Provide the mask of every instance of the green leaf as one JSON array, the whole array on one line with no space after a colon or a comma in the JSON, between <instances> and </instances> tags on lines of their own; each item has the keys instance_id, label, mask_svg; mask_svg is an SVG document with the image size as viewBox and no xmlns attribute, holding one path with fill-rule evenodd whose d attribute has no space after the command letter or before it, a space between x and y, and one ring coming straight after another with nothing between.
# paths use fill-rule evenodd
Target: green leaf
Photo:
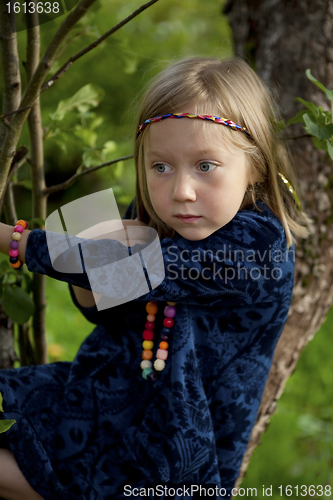
<instances>
[{"instance_id":1,"label":"green leaf","mask_svg":"<svg viewBox=\"0 0 333 500\"><path fill-rule=\"evenodd\" d=\"M118 164L113 165L113 171L114 179L116 179L118 180L122 178L124 171L124 162L122 161L120 161L116 163Z\"/></svg>"},{"instance_id":2,"label":"green leaf","mask_svg":"<svg viewBox=\"0 0 333 500\"><path fill-rule=\"evenodd\" d=\"M303 117L306 112L307 114L307 110L303 109L304 110L301 110L293 117L288 121L288 126L289 124L304 123Z\"/></svg>"},{"instance_id":3,"label":"green leaf","mask_svg":"<svg viewBox=\"0 0 333 500\"><path fill-rule=\"evenodd\" d=\"M311 70L309 69L306 70L306 75L308 79L314 83L324 92L326 92L326 87L322 84L311 74Z\"/></svg>"},{"instance_id":4,"label":"green leaf","mask_svg":"<svg viewBox=\"0 0 333 500\"><path fill-rule=\"evenodd\" d=\"M117 145L115 141L107 141L103 146L102 153L106 156L111 153L113 153L116 151L117 147Z\"/></svg>"},{"instance_id":5,"label":"green leaf","mask_svg":"<svg viewBox=\"0 0 333 500\"><path fill-rule=\"evenodd\" d=\"M329 155L333 161L333 140L328 140L327 143L327 150L329 154Z\"/></svg>"},{"instance_id":6,"label":"green leaf","mask_svg":"<svg viewBox=\"0 0 333 500\"><path fill-rule=\"evenodd\" d=\"M91 122L89 129L90 127L90 130L93 130L99 127L104 121L104 117L100 116L96 118Z\"/></svg>"},{"instance_id":7,"label":"green leaf","mask_svg":"<svg viewBox=\"0 0 333 500\"><path fill-rule=\"evenodd\" d=\"M319 113L318 114L318 109L316 105L314 103L306 101L303 99L299 97L296 97L295 100L300 102L308 108L312 112L315 117L317 117Z\"/></svg>"},{"instance_id":8,"label":"green leaf","mask_svg":"<svg viewBox=\"0 0 333 500\"><path fill-rule=\"evenodd\" d=\"M83 128L79 125L76 125L74 130L74 134L81 139L84 143L86 145L91 148L95 148L97 139L97 133L92 130Z\"/></svg>"},{"instance_id":9,"label":"green leaf","mask_svg":"<svg viewBox=\"0 0 333 500\"><path fill-rule=\"evenodd\" d=\"M16 421L14 420L0 420L0 433L2 433L8 430ZM3 412L3 398L1 392L0 395L0 412Z\"/></svg>"},{"instance_id":10,"label":"green leaf","mask_svg":"<svg viewBox=\"0 0 333 500\"><path fill-rule=\"evenodd\" d=\"M6 432L16 421L14 420L0 420L0 433Z\"/></svg>"},{"instance_id":11,"label":"green leaf","mask_svg":"<svg viewBox=\"0 0 333 500\"><path fill-rule=\"evenodd\" d=\"M320 139L330 139L333 135L333 125L332 123L327 125L321 126L323 125L318 125L309 114L305 114L303 117L305 123L305 127L308 132L316 137Z\"/></svg>"},{"instance_id":12,"label":"green leaf","mask_svg":"<svg viewBox=\"0 0 333 500\"><path fill-rule=\"evenodd\" d=\"M31 179L23 179L25 180L21 180L15 183L15 185L21 186L29 190L32 190L32 183Z\"/></svg>"},{"instance_id":13,"label":"green leaf","mask_svg":"<svg viewBox=\"0 0 333 500\"><path fill-rule=\"evenodd\" d=\"M45 220L41 219L43 218L34 218L28 221L29 227L30 227L34 224L36 224L40 226L45 226Z\"/></svg>"},{"instance_id":14,"label":"green leaf","mask_svg":"<svg viewBox=\"0 0 333 500\"><path fill-rule=\"evenodd\" d=\"M9 270L13 270L12 269L10 265L9 260L5 260L0 263L0 272L5 273L3 272L8 272Z\"/></svg>"},{"instance_id":15,"label":"green leaf","mask_svg":"<svg viewBox=\"0 0 333 500\"><path fill-rule=\"evenodd\" d=\"M330 101L333 102L333 90L329 90L312 75L310 69L308 69L307 68L306 73L307 78L320 88L327 96Z\"/></svg>"},{"instance_id":16,"label":"green leaf","mask_svg":"<svg viewBox=\"0 0 333 500\"><path fill-rule=\"evenodd\" d=\"M317 149L322 150L326 152L327 152L327 140L318 139L317 137L312 136L312 139L314 144Z\"/></svg>"},{"instance_id":17,"label":"green leaf","mask_svg":"<svg viewBox=\"0 0 333 500\"><path fill-rule=\"evenodd\" d=\"M81 112L85 111L91 107L96 107L103 98L105 94L104 90L96 86L97 85L88 84L83 87L75 94L70 98L59 102L57 109L50 117L53 120L62 120L66 114L75 109L77 109Z\"/></svg>"},{"instance_id":18,"label":"green leaf","mask_svg":"<svg viewBox=\"0 0 333 500\"><path fill-rule=\"evenodd\" d=\"M35 310L35 306L33 301L29 295L19 287L16 285L12 285L6 287L3 293L3 307L6 314L15 322L19 324L23 324L28 321L31 316Z\"/></svg>"}]
</instances>

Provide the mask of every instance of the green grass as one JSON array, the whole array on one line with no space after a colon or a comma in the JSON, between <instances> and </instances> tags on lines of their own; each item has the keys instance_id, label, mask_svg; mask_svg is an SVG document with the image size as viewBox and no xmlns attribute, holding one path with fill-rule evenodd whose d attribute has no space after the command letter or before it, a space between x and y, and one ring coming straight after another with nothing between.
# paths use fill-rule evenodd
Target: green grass
<instances>
[{"instance_id":1,"label":"green grass","mask_svg":"<svg viewBox=\"0 0 333 500\"><path fill-rule=\"evenodd\" d=\"M60 360L63 361L72 361L84 339L92 332L94 325L86 320L79 310L75 307L71 299L67 284L50 278L46 277L46 298L47 302L46 317L46 332L49 356L50 361Z\"/></svg>"}]
</instances>

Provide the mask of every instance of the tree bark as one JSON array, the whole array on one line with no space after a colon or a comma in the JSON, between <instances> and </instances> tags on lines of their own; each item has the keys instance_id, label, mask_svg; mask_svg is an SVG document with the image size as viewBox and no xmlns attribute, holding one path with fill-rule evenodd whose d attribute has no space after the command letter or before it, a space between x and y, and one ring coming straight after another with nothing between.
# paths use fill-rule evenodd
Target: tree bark
<instances>
[{"instance_id":1,"label":"tree bark","mask_svg":"<svg viewBox=\"0 0 333 500\"><path fill-rule=\"evenodd\" d=\"M330 110L329 103L322 92L305 77L305 69L310 68L313 75L326 86L332 89L333 75L333 4L328 0L320 0L299 2L295 0L230 0L225 7L233 32L235 53L249 61L261 77L279 91L279 103L283 118L288 119L304 106L294 100L297 96ZM270 416L274 413L277 401L283 391L285 383L293 371L302 351L322 324L333 301L333 241L332 208L333 192L332 162L324 152L316 149L310 138L303 138L296 141L289 141L294 159L303 197L303 209L315 222L309 238L297 245L294 295L287 323L277 347L257 418L242 465L237 485L241 482L252 454L268 424ZM296 127L289 135L302 131Z\"/></svg>"},{"instance_id":2,"label":"tree bark","mask_svg":"<svg viewBox=\"0 0 333 500\"><path fill-rule=\"evenodd\" d=\"M0 7L0 42L1 58L3 62L3 67L7 69L3 74L3 104L2 109L4 114L16 110L19 105L21 97L21 83L19 67L19 61L16 32L12 33L12 25L9 19L5 13L5 7L3 3ZM14 361L18 359L14 349L14 326L12 321L6 315L2 307L2 300L0 300L0 368L14 368ZM4 202L4 210L7 224L12 224L12 220L15 215L15 207L13 201L13 197L12 186L9 184L0 201L0 212L2 203ZM1 122L0 129L0 152L2 148L6 133L6 127ZM15 26L15 17L10 20Z\"/></svg>"}]
</instances>

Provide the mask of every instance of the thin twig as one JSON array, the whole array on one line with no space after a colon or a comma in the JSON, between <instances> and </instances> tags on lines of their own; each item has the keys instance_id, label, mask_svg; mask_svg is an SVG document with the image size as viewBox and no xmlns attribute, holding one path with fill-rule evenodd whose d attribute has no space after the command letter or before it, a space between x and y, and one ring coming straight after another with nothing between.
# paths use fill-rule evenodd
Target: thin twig
<instances>
[{"instance_id":1,"label":"thin twig","mask_svg":"<svg viewBox=\"0 0 333 500\"><path fill-rule=\"evenodd\" d=\"M96 47L101 43L107 38L118 30L142 12L159 0L150 0L149 2L143 5L136 10L130 15L124 19L92 43L70 58L49 80L42 85L41 89L41 93L49 88L67 71L74 62L87 53Z\"/></svg>"},{"instance_id":2,"label":"thin twig","mask_svg":"<svg viewBox=\"0 0 333 500\"><path fill-rule=\"evenodd\" d=\"M310 134L303 134L303 135L291 137L286 137L283 139L288 140L297 140L303 138L312 137L312 135Z\"/></svg>"},{"instance_id":3,"label":"thin twig","mask_svg":"<svg viewBox=\"0 0 333 500\"><path fill-rule=\"evenodd\" d=\"M95 171L107 166L117 163L117 162L133 158L133 155L126 156L120 157L114 160L101 164L97 166L91 167L80 172L75 174L66 181L62 183L48 187L43 190L43 194L47 196L56 192L66 189L75 183L78 179L84 175L88 174Z\"/></svg>"},{"instance_id":4,"label":"thin twig","mask_svg":"<svg viewBox=\"0 0 333 500\"><path fill-rule=\"evenodd\" d=\"M10 129L8 129L4 138L0 155L0 197L1 197L9 171L12 157L14 156L16 147L20 136L23 125L29 113L27 107L32 106L39 95L41 86L53 63L59 49L63 41L67 36L70 31L96 0L81 0L77 6L66 18L54 36L47 48L37 68L29 82L22 97L20 104L16 106L16 112L10 122ZM25 111L17 113L26 107ZM7 110L9 111L13 110L13 108Z\"/></svg>"}]
</instances>

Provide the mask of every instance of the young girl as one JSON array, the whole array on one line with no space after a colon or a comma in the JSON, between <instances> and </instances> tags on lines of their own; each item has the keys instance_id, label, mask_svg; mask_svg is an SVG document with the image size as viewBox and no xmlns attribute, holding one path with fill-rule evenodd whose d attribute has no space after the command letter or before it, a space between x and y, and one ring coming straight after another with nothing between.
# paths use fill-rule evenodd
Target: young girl
<instances>
[{"instance_id":1,"label":"young girl","mask_svg":"<svg viewBox=\"0 0 333 500\"><path fill-rule=\"evenodd\" d=\"M8 254L12 233L20 232L18 263L12 256L13 266L25 262L29 270L69 282L72 300L86 318L97 326L81 346L73 363L63 362L0 371L0 387L4 400L4 418L17 420L5 435L0 452L0 494L8 499L83 500L119 499L134 496L157 498L193 498L197 493L211 498L230 497L255 420L277 342L287 318L292 295L294 267L294 237L306 237L305 217L300 210L295 178L286 150L275 134L272 103L261 81L245 62L237 58L223 61L204 58L192 58L175 63L158 76L145 94L139 114L135 150L137 180L136 197L127 211L125 226L150 226L159 233L166 277L160 285L132 301L99 311L86 274L62 273L52 268L44 231L15 228L1 224L0 250ZM129 245L125 240L111 235L111 239L100 239L97 244L109 258ZM131 241L132 248L144 248L140 241ZM89 239L89 229L83 235Z\"/></svg>"}]
</instances>

